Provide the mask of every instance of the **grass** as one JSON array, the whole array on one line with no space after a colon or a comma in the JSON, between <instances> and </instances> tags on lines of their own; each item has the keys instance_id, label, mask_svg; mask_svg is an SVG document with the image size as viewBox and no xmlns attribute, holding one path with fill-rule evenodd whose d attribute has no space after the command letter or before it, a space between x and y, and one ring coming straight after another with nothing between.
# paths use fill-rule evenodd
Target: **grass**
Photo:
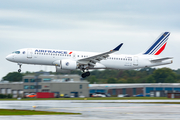
<instances>
[{"instance_id":1,"label":"grass","mask_svg":"<svg viewBox=\"0 0 180 120\"><path fill-rule=\"evenodd\" d=\"M59 112L54 112L42 111L28 110L23 110L9 109L0 109L0 115L80 115L80 113L73 113Z\"/></svg>"},{"instance_id":2,"label":"grass","mask_svg":"<svg viewBox=\"0 0 180 120\"><path fill-rule=\"evenodd\" d=\"M173 99L165 97L124 97L120 98L116 97L104 97L106 98L101 97L95 98L90 97L86 99L89 100L176 100L180 99L180 98ZM20 99L24 101L29 100L83 100L86 98L22 98L24 99ZM1 100L5 101L8 100L18 100L14 98L10 99L0 99Z\"/></svg>"}]
</instances>

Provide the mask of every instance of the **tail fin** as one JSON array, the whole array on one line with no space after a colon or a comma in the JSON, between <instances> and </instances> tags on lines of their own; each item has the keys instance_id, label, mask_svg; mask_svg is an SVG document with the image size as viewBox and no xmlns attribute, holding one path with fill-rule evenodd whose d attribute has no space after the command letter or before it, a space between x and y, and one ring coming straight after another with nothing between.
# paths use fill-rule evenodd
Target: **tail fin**
<instances>
[{"instance_id":1,"label":"tail fin","mask_svg":"<svg viewBox=\"0 0 180 120\"><path fill-rule=\"evenodd\" d=\"M167 43L168 37L169 39L170 32L163 32L160 36L159 38L158 36L158 38L150 47L145 53L142 54L146 55L158 55L164 50Z\"/></svg>"}]
</instances>

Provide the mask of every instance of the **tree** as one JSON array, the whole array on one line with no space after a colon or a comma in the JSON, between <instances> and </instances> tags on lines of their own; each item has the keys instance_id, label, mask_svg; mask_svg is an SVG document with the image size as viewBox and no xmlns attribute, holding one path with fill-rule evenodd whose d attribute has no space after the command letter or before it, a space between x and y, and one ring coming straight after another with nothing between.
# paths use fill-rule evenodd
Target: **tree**
<instances>
[{"instance_id":1,"label":"tree","mask_svg":"<svg viewBox=\"0 0 180 120\"><path fill-rule=\"evenodd\" d=\"M169 75L165 80L164 82L167 83L175 83L177 81L172 77L174 76Z\"/></svg>"},{"instance_id":2,"label":"tree","mask_svg":"<svg viewBox=\"0 0 180 120\"><path fill-rule=\"evenodd\" d=\"M111 69L103 70L97 70L91 71L91 76L90 76L86 78L91 84L96 83L101 83L99 84L108 83L173 83L180 82L180 69L176 70L172 70L168 68L154 69L156 68L142 68L144 69L136 70L109 70ZM10 73L4 77L2 78L5 80L12 81L10 82L16 81L20 81L22 80L22 76L25 75L29 74L34 75L35 73L26 71L28 72L23 73L23 74L15 72L14 73ZM81 71L79 70L75 70L70 73L71 74L77 74L81 75ZM57 75L61 73L51 72L49 73Z\"/></svg>"},{"instance_id":3,"label":"tree","mask_svg":"<svg viewBox=\"0 0 180 120\"><path fill-rule=\"evenodd\" d=\"M180 74L180 69L176 70L174 70L175 73Z\"/></svg>"},{"instance_id":4,"label":"tree","mask_svg":"<svg viewBox=\"0 0 180 120\"><path fill-rule=\"evenodd\" d=\"M134 83L134 80L132 78L128 78L127 81L127 83Z\"/></svg>"},{"instance_id":5,"label":"tree","mask_svg":"<svg viewBox=\"0 0 180 120\"><path fill-rule=\"evenodd\" d=\"M176 79L176 75L171 69L167 68L160 68L162 69L158 69L154 71L152 75L154 78L157 84L158 83L163 83L168 82L166 83L173 81L177 80ZM169 80L171 81L168 81Z\"/></svg>"},{"instance_id":6,"label":"tree","mask_svg":"<svg viewBox=\"0 0 180 120\"><path fill-rule=\"evenodd\" d=\"M14 72L10 72L12 73L8 73L4 78L3 76L3 80L9 81L12 82L17 82L22 81L23 74L22 73Z\"/></svg>"},{"instance_id":7,"label":"tree","mask_svg":"<svg viewBox=\"0 0 180 120\"><path fill-rule=\"evenodd\" d=\"M117 79L113 78L109 78L107 82L108 83L117 83Z\"/></svg>"},{"instance_id":8,"label":"tree","mask_svg":"<svg viewBox=\"0 0 180 120\"><path fill-rule=\"evenodd\" d=\"M123 78L120 78L118 81L118 83L127 83L127 80Z\"/></svg>"},{"instance_id":9,"label":"tree","mask_svg":"<svg viewBox=\"0 0 180 120\"><path fill-rule=\"evenodd\" d=\"M88 79L88 80L90 83L91 84L97 83L98 81L95 76L90 76Z\"/></svg>"},{"instance_id":10,"label":"tree","mask_svg":"<svg viewBox=\"0 0 180 120\"><path fill-rule=\"evenodd\" d=\"M149 83L155 83L156 81L152 75L148 76L148 77L146 82Z\"/></svg>"}]
</instances>

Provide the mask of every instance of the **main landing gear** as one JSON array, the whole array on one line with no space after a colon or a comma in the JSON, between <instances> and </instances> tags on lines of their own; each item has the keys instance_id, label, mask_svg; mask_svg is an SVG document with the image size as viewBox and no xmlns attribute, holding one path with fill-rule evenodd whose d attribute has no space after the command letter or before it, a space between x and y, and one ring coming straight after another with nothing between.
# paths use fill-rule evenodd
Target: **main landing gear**
<instances>
[{"instance_id":1,"label":"main landing gear","mask_svg":"<svg viewBox=\"0 0 180 120\"><path fill-rule=\"evenodd\" d=\"M86 78L86 77L90 76L90 72L88 70L86 73L85 71L82 75L81 74L82 78Z\"/></svg>"},{"instance_id":2,"label":"main landing gear","mask_svg":"<svg viewBox=\"0 0 180 120\"><path fill-rule=\"evenodd\" d=\"M21 68L22 64L20 63L18 63L19 67L18 72L20 73L21 72Z\"/></svg>"},{"instance_id":3,"label":"main landing gear","mask_svg":"<svg viewBox=\"0 0 180 120\"><path fill-rule=\"evenodd\" d=\"M83 73L82 73L81 77L84 78L88 77L89 75L90 77L90 71L89 73L88 68L87 70L86 68L87 72L85 72L85 68L83 68L81 69Z\"/></svg>"},{"instance_id":4,"label":"main landing gear","mask_svg":"<svg viewBox=\"0 0 180 120\"><path fill-rule=\"evenodd\" d=\"M78 68L83 72L81 76L82 78L86 78L86 77L90 76L90 72L88 70L89 66L82 65L78 65ZM85 73L85 71L86 71L86 72Z\"/></svg>"}]
</instances>

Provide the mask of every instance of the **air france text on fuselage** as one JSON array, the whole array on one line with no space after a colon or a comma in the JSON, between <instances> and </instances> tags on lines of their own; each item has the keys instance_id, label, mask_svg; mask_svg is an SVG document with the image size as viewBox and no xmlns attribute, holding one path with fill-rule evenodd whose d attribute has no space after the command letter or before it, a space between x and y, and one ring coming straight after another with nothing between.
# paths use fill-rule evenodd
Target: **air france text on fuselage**
<instances>
[{"instance_id":1,"label":"air france text on fuselage","mask_svg":"<svg viewBox=\"0 0 180 120\"><path fill-rule=\"evenodd\" d=\"M40 50L36 49L35 52L50 53L56 53L63 54L67 54L67 51L62 51L50 50Z\"/></svg>"}]
</instances>

